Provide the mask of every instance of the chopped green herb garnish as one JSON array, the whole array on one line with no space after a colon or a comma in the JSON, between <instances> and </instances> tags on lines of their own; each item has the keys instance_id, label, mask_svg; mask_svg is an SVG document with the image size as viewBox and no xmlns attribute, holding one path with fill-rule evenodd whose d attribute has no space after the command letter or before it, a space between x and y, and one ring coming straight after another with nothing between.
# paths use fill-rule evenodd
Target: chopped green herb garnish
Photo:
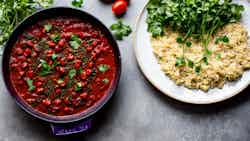
<instances>
[{"instance_id":1,"label":"chopped green herb garnish","mask_svg":"<svg viewBox=\"0 0 250 141\"><path fill-rule=\"evenodd\" d=\"M75 49L77 49L81 46L80 45L77 41L70 41L69 43L72 48Z\"/></svg>"},{"instance_id":2,"label":"chopped green herb garnish","mask_svg":"<svg viewBox=\"0 0 250 141\"><path fill-rule=\"evenodd\" d=\"M51 57L52 57L52 60L55 60L56 59L58 55L54 53L53 53Z\"/></svg>"},{"instance_id":3,"label":"chopped green herb garnish","mask_svg":"<svg viewBox=\"0 0 250 141\"><path fill-rule=\"evenodd\" d=\"M29 78L26 80L26 82L29 88L28 87L28 91L32 91L35 90L36 87L33 85L33 80Z\"/></svg>"},{"instance_id":4,"label":"chopped green herb garnish","mask_svg":"<svg viewBox=\"0 0 250 141\"><path fill-rule=\"evenodd\" d=\"M109 65L103 64L102 64L98 66L98 70L103 73L107 71L109 69Z\"/></svg>"},{"instance_id":5,"label":"chopped green herb garnish","mask_svg":"<svg viewBox=\"0 0 250 141\"><path fill-rule=\"evenodd\" d=\"M199 74L201 70L201 66L200 65L195 67L195 71L198 75Z\"/></svg>"},{"instance_id":6,"label":"chopped green herb garnish","mask_svg":"<svg viewBox=\"0 0 250 141\"><path fill-rule=\"evenodd\" d=\"M229 43L229 38L226 36L220 36L222 37L217 37L215 40L215 44L218 44L220 42Z\"/></svg>"},{"instance_id":7,"label":"chopped green herb garnish","mask_svg":"<svg viewBox=\"0 0 250 141\"><path fill-rule=\"evenodd\" d=\"M82 0L73 0L72 3L72 4L74 7L78 7L78 8L82 7L84 1Z\"/></svg>"},{"instance_id":8,"label":"chopped green herb garnish","mask_svg":"<svg viewBox=\"0 0 250 141\"><path fill-rule=\"evenodd\" d=\"M183 43L183 41L182 37L177 37L176 40L177 43Z\"/></svg>"},{"instance_id":9,"label":"chopped green herb garnish","mask_svg":"<svg viewBox=\"0 0 250 141\"><path fill-rule=\"evenodd\" d=\"M82 88L82 86L80 82L78 82L77 84L76 82L76 86L74 90L75 91L80 91Z\"/></svg>"},{"instance_id":10,"label":"chopped green herb garnish","mask_svg":"<svg viewBox=\"0 0 250 141\"><path fill-rule=\"evenodd\" d=\"M88 43L88 45L92 45L93 41L94 40L89 40Z\"/></svg>"},{"instance_id":11,"label":"chopped green herb garnish","mask_svg":"<svg viewBox=\"0 0 250 141\"><path fill-rule=\"evenodd\" d=\"M108 78L104 78L102 81L103 83L108 84L109 83L109 79Z\"/></svg>"},{"instance_id":12,"label":"chopped green herb garnish","mask_svg":"<svg viewBox=\"0 0 250 141\"><path fill-rule=\"evenodd\" d=\"M71 80L76 74L76 70L75 69L71 69L69 72L69 74L68 74Z\"/></svg>"},{"instance_id":13,"label":"chopped green herb garnish","mask_svg":"<svg viewBox=\"0 0 250 141\"><path fill-rule=\"evenodd\" d=\"M52 29L52 25L51 24L48 24L44 25L44 28L46 32L48 32Z\"/></svg>"},{"instance_id":14,"label":"chopped green herb garnish","mask_svg":"<svg viewBox=\"0 0 250 141\"><path fill-rule=\"evenodd\" d=\"M194 64L193 61L188 59L187 62L188 60L188 66L191 68L193 68Z\"/></svg>"},{"instance_id":15,"label":"chopped green herb garnish","mask_svg":"<svg viewBox=\"0 0 250 141\"><path fill-rule=\"evenodd\" d=\"M76 35L72 35L71 40L69 43L70 45L73 49L77 49L81 46L82 40Z\"/></svg>"},{"instance_id":16,"label":"chopped green herb garnish","mask_svg":"<svg viewBox=\"0 0 250 141\"><path fill-rule=\"evenodd\" d=\"M222 40L224 43L228 43L229 42L229 38L226 36L224 36L223 35Z\"/></svg>"},{"instance_id":17,"label":"chopped green herb garnish","mask_svg":"<svg viewBox=\"0 0 250 141\"><path fill-rule=\"evenodd\" d=\"M219 38L218 36L215 40L215 44L218 44L221 40L220 36Z\"/></svg>"},{"instance_id":18,"label":"chopped green herb garnish","mask_svg":"<svg viewBox=\"0 0 250 141\"><path fill-rule=\"evenodd\" d=\"M212 55L212 51L211 51L207 49L205 49L204 56L211 56Z\"/></svg>"},{"instance_id":19,"label":"chopped green herb garnish","mask_svg":"<svg viewBox=\"0 0 250 141\"><path fill-rule=\"evenodd\" d=\"M61 39L61 35L59 34L52 34L50 37L51 40L56 43Z\"/></svg>"},{"instance_id":20,"label":"chopped green herb garnish","mask_svg":"<svg viewBox=\"0 0 250 141\"><path fill-rule=\"evenodd\" d=\"M87 56L84 56L82 59L83 63L87 63L89 59Z\"/></svg>"},{"instance_id":21,"label":"chopped green herb garnish","mask_svg":"<svg viewBox=\"0 0 250 141\"><path fill-rule=\"evenodd\" d=\"M44 60L40 59L40 63L42 67L40 73L39 71L39 75L43 76L51 73L51 66L47 64L48 63Z\"/></svg>"},{"instance_id":22,"label":"chopped green herb garnish","mask_svg":"<svg viewBox=\"0 0 250 141\"><path fill-rule=\"evenodd\" d=\"M176 63L174 64L178 67L183 66L186 64L184 57L177 57L176 59Z\"/></svg>"},{"instance_id":23,"label":"chopped green herb garnish","mask_svg":"<svg viewBox=\"0 0 250 141\"><path fill-rule=\"evenodd\" d=\"M205 57L203 57L203 60L206 65L208 65L208 59L205 55Z\"/></svg>"},{"instance_id":24,"label":"chopped green herb garnish","mask_svg":"<svg viewBox=\"0 0 250 141\"><path fill-rule=\"evenodd\" d=\"M118 20L118 22L111 25L110 28L113 32L114 30L114 33L113 33L117 40L123 40L123 37L128 36L129 36L129 35L132 31L131 27L129 25L125 25L122 21L123 20Z\"/></svg>"},{"instance_id":25,"label":"chopped green herb garnish","mask_svg":"<svg viewBox=\"0 0 250 141\"><path fill-rule=\"evenodd\" d=\"M187 47L191 47L192 43L193 42L187 41L186 44Z\"/></svg>"},{"instance_id":26,"label":"chopped green herb garnish","mask_svg":"<svg viewBox=\"0 0 250 141\"><path fill-rule=\"evenodd\" d=\"M221 54L217 54L216 57L217 60L221 59Z\"/></svg>"}]
</instances>

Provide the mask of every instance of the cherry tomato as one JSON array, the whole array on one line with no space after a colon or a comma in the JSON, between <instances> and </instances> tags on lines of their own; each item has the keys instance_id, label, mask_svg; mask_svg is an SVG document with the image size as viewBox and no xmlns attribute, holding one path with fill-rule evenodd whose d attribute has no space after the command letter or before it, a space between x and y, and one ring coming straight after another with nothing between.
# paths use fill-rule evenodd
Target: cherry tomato
<instances>
[{"instance_id":1,"label":"cherry tomato","mask_svg":"<svg viewBox=\"0 0 250 141\"><path fill-rule=\"evenodd\" d=\"M127 8L127 2L124 0L117 0L117 1L113 3L112 8L113 13L116 15L120 15L126 12Z\"/></svg>"}]
</instances>

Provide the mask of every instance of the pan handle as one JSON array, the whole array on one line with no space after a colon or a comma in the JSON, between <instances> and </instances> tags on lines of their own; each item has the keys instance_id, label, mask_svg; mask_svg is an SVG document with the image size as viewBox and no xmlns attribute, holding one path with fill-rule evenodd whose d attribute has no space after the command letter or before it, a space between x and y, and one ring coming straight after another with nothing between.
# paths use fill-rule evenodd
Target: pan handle
<instances>
[{"instance_id":1,"label":"pan handle","mask_svg":"<svg viewBox=\"0 0 250 141\"><path fill-rule=\"evenodd\" d=\"M92 119L89 119L85 120L75 123L60 124L56 124L52 123L50 125L53 135L58 136L68 135L82 132L86 131L90 129L91 129L92 125Z\"/></svg>"}]
</instances>

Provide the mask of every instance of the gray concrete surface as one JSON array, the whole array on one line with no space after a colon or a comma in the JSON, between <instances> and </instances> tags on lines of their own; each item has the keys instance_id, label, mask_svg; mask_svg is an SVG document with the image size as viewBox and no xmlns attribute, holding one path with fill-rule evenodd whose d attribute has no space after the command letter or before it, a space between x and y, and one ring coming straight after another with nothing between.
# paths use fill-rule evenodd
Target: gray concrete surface
<instances>
[{"instance_id":1,"label":"gray concrete surface","mask_svg":"<svg viewBox=\"0 0 250 141\"><path fill-rule=\"evenodd\" d=\"M100 121L97 127L92 131L88 133L66 137L52 137L47 126L47 125L33 118L18 108L16 104L8 94L3 82L2 77L0 77L0 141L90 141L250 141L250 103L249 88L235 98L219 104L203 106L180 103L165 96L153 88L146 80L143 76L138 67L133 53L132 42L132 35L130 37L119 43L122 57L122 62L123 68L122 75L118 90L114 98L112 103L108 105L103 113L99 115ZM97 0L85 0L85 6L82 8L94 15L104 22L108 26L116 20L111 11L111 5L102 4ZM147 0L131 0L131 4L126 15L123 17L124 21L134 27L135 23L136 17L140 12ZM57 0L55 5L60 6L70 6L71 0Z\"/></svg>"}]
</instances>

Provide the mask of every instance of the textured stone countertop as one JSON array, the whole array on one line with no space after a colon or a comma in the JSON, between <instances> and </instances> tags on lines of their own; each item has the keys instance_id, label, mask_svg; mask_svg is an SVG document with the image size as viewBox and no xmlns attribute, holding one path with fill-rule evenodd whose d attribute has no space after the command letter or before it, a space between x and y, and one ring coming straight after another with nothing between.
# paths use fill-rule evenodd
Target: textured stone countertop
<instances>
[{"instance_id":1,"label":"textured stone countertop","mask_svg":"<svg viewBox=\"0 0 250 141\"><path fill-rule=\"evenodd\" d=\"M1 75L0 79L0 141L82 141L86 140L93 141L250 141L250 101L249 88L239 95L225 102L218 104L205 106L184 104L171 99L165 96L152 87L148 81L144 78L137 65L133 50L132 41L132 35L119 43L122 59L122 63L123 67L122 74L118 89L115 96L112 101L99 116L101 120L96 128L89 133L65 137L55 137L51 135L47 124L39 121L33 118L21 110L15 103L13 99L9 96L5 87ZM85 5L82 9L96 16L108 26L117 20L113 15L111 11L111 5L104 4L97 0L85 0ZM131 4L126 15L123 18L125 22L131 25L134 30L136 18L144 6L147 0L131 0ZM70 6L71 0L56 0L55 6Z\"/></svg>"}]
</instances>

